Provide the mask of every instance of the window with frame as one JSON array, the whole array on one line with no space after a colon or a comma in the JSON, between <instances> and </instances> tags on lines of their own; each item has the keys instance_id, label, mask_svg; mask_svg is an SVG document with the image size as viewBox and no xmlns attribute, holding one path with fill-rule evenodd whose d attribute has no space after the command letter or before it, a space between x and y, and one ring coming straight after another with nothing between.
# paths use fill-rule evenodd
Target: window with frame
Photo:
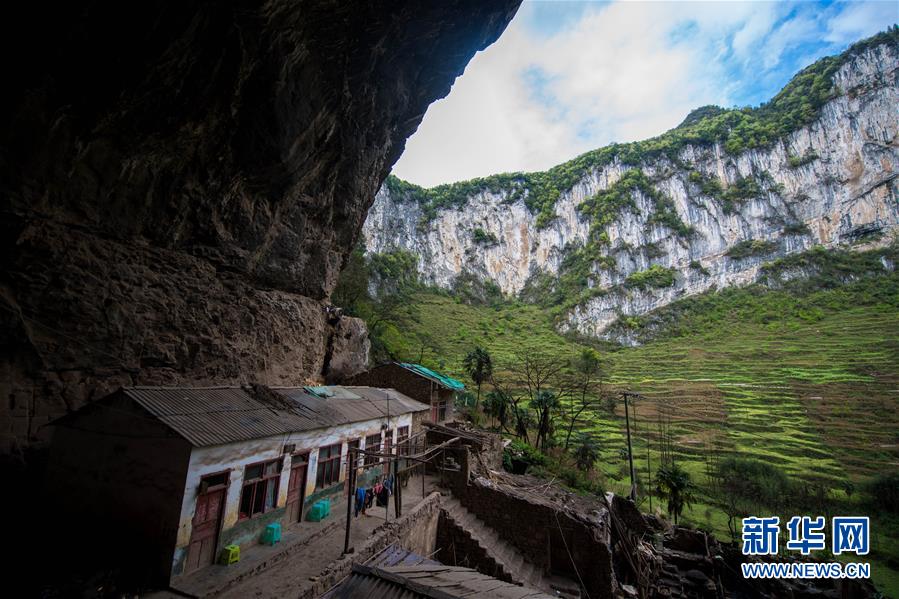
<instances>
[{"instance_id":1,"label":"window with frame","mask_svg":"<svg viewBox=\"0 0 899 599\"><path fill-rule=\"evenodd\" d=\"M393 449L393 431L387 429L384 434L384 454L391 454ZM382 461L386 460L386 458L382 458Z\"/></svg>"},{"instance_id":2,"label":"window with frame","mask_svg":"<svg viewBox=\"0 0 899 599\"><path fill-rule=\"evenodd\" d=\"M411 453L408 441L409 439L410 426L404 426L397 429L397 455L408 455Z\"/></svg>"},{"instance_id":3,"label":"window with frame","mask_svg":"<svg viewBox=\"0 0 899 599\"><path fill-rule=\"evenodd\" d=\"M446 420L447 412L447 400L441 400L438 405L438 421L442 421Z\"/></svg>"},{"instance_id":4,"label":"window with frame","mask_svg":"<svg viewBox=\"0 0 899 599\"><path fill-rule=\"evenodd\" d=\"M253 464L245 467L239 514L239 519L246 519L251 518L277 507L278 494L281 471L281 458L271 461Z\"/></svg>"},{"instance_id":5,"label":"window with frame","mask_svg":"<svg viewBox=\"0 0 899 599\"><path fill-rule=\"evenodd\" d=\"M341 455L341 443L320 448L317 469L316 487L320 489L328 487L338 482L340 477Z\"/></svg>"},{"instance_id":6,"label":"window with frame","mask_svg":"<svg viewBox=\"0 0 899 599\"><path fill-rule=\"evenodd\" d=\"M376 434L367 436L365 442L365 451L379 453L380 449L382 436L380 432ZM373 456L365 455L364 464L366 466L380 462L380 458Z\"/></svg>"}]
</instances>

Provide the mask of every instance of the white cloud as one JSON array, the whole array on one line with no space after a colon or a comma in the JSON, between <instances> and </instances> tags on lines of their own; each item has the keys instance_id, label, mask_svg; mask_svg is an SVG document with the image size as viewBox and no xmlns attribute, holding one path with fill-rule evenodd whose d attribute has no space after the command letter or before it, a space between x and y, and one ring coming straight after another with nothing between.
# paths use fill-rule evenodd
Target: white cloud
<instances>
[{"instance_id":1,"label":"white cloud","mask_svg":"<svg viewBox=\"0 0 899 599\"><path fill-rule=\"evenodd\" d=\"M899 4L893 0L870 2L855 2L847 4L844 9L829 20L825 39L831 43L843 45L874 34L884 29L887 25L894 24L899 20Z\"/></svg>"},{"instance_id":2,"label":"white cloud","mask_svg":"<svg viewBox=\"0 0 899 599\"><path fill-rule=\"evenodd\" d=\"M612 141L624 142L654 136L678 124L692 108L712 103L729 106L743 99L735 96L747 77L762 81L776 71L782 54L813 38L816 43L841 43L885 28L883 6L853 5L828 13L810 5L767 2L618 2L591 5L547 31L536 16L547 12L545 4L539 13L526 3L497 43L475 56L448 96L430 107L419 130L410 139L393 173L407 180L427 186L500 172L542 170Z\"/></svg>"}]
</instances>

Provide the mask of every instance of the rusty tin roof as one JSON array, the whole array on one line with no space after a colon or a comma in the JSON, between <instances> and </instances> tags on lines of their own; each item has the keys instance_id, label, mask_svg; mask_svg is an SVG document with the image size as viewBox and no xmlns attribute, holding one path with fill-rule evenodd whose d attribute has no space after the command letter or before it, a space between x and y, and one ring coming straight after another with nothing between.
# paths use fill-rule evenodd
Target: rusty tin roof
<instances>
[{"instance_id":1,"label":"rusty tin roof","mask_svg":"<svg viewBox=\"0 0 899 599\"><path fill-rule=\"evenodd\" d=\"M379 389L368 387L326 387L328 393L315 394L304 388L272 388L256 386L200 388L176 387L130 387L121 389L122 393L137 403L195 446L209 446L331 427L370 420L393 416L429 410L427 405L416 401L392 389Z\"/></svg>"}]
</instances>

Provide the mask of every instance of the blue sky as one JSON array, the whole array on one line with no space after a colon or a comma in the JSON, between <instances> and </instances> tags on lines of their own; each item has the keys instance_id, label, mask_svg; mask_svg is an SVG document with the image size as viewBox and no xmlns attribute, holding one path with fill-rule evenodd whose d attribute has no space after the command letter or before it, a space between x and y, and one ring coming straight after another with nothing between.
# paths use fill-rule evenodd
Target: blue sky
<instances>
[{"instance_id":1,"label":"blue sky","mask_svg":"<svg viewBox=\"0 0 899 599\"><path fill-rule=\"evenodd\" d=\"M896 0L845 2L587 2L526 0L500 40L475 56L446 99L433 103L393 171L399 177L427 186L501 172L541 170L608 143L647 139L677 125L691 109L708 104L731 106L756 105L771 98L799 70L823 56L840 52L854 41L871 35L899 21L899 4Z\"/></svg>"}]
</instances>

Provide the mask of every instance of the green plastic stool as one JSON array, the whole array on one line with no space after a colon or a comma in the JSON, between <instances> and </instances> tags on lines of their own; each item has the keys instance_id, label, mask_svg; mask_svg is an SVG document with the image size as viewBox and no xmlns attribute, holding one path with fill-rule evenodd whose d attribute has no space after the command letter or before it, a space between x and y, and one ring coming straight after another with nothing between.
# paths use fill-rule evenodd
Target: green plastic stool
<instances>
[{"instance_id":1,"label":"green plastic stool","mask_svg":"<svg viewBox=\"0 0 899 599\"><path fill-rule=\"evenodd\" d=\"M267 525L263 532L261 543L272 546L281 540L281 523L272 523Z\"/></svg>"},{"instance_id":2,"label":"green plastic stool","mask_svg":"<svg viewBox=\"0 0 899 599\"><path fill-rule=\"evenodd\" d=\"M224 547L222 553L220 562L224 565L230 565L239 562L240 558L240 546L231 544Z\"/></svg>"},{"instance_id":3,"label":"green plastic stool","mask_svg":"<svg viewBox=\"0 0 899 599\"><path fill-rule=\"evenodd\" d=\"M317 501L311 507L307 515L307 521L319 522L328 516L330 506L327 501Z\"/></svg>"}]
</instances>

